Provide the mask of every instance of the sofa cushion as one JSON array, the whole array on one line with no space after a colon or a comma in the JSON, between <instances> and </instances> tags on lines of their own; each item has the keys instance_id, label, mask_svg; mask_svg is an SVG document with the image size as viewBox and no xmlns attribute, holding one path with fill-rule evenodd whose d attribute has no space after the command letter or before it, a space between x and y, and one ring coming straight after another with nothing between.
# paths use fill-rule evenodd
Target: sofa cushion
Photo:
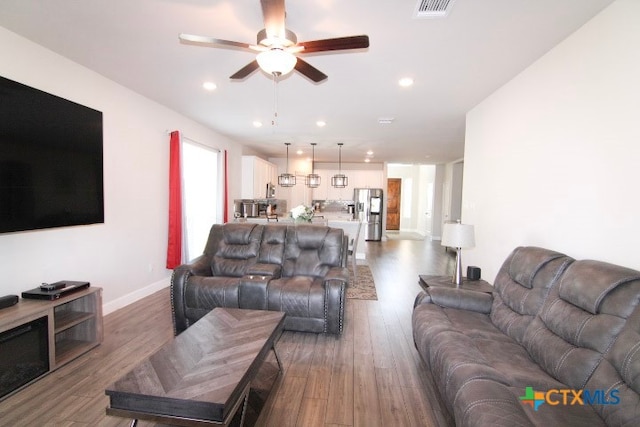
<instances>
[{"instance_id":1,"label":"sofa cushion","mask_svg":"<svg viewBox=\"0 0 640 427\"><path fill-rule=\"evenodd\" d=\"M305 276L324 277L332 267L341 266L343 251L343 239L344 233L342 229L310 225L298 225L294 226L287 226L287 231L282 277Z\"/></svg>"},{"instance_id":2,"label":"sofa cushion","mask_svg":"<svg viewBox=\"0 0 640 427\"><path fill-rule=\"evenodd\" d=\"M633 294L633 288L618 293L618 298L607 298L611 294L615 293L616 289L627 282L640 279L639 273L633 270L601 262L585 260L579 262L577 266L568 269L560 284L559 294L562 299L593 314L599 313L601 306L606 299L612 307L604 310L614 312L626 318L635 307L637 294Z\"/></svg>"},{"instance_id":3,"label":"sofa cushion","mask_svg":"<svg viewBox=\"0 0 640 427\"><path fill-rule=\"evenodd\" d=\"M527 328L541 308L550 287L554 285L566 268L574 260L558 252L536 247L518 247L508 257L499 271L494 283L495 288L493 305L491 313L491 320L501 331L521 343Z\"/></svg>"},{"instance_id":4,"label":"sofa cushion","mask_svg":"<svg viewBox=\"0 0 640 427\"><path fill-rule=\"evenodd\" d=\"M640 294L640 282L636 271L598 261L575 261L567 270L557 287L552 289L541 311L525 334L524 344L533 359L548 373L570 387L578 389L584 388L591 375L624 326L627 318L637 305Z\"/></svg>"},{"instance_id":5,"label":"sofa cushion","mask_svg":"<svg viewBox=\"0 0 640 427\"><path fill-rule=\"evenodd\" d=\"M598 417L593 408L588 405L564 405L560 407L544 403L535 410L531 405L524 404L519 398L525 395L521 387L512 387L491 379L475 378L469 380L460 390L456 397L454 404L454 414L457 426L496 426L501 427L524 426L543 426L547 427L560 426L605 426L604 422Z\"/></svg>"},{"instance_id":6,"label":"sofa cushion","mask_svg":"<svg viewBox=\"0 0 640 427\"><path fill-rule=\"evenodd\" d=\"M255 224L250 225L229 223L218 227L221 231L221 236L217 236L211 265L213 275L218 276L240 277L244 275L248 267L256 263L262 235L263 226Z\"/></svg>"},{"instance_id":7,"label":"sofa cushion","mask_svg":"<svg viewBox=\"0 0 640 427\"><path fill-rule=\"evenodd\" d=\"M323 279L309 276L296 276L270 280L268 287L268 310L283 311L287 313L287 316L307 318L324 318L325 300L325 289L323 285Z\"/></svg>"},{"instance_id":8,"label":"sofa cushion","mask_svg":"<svg viewBox=\"0 0 640 427\"><path fill-rule=\"evenodd\" d=\"M622 425L635 426L640 425L640 309L637 310L630 316L623 330L617 338L611 349L606 355L604 360L600 363L587 383L586 388L590 390L602 390L606 392L607 401L617 404L599 405L593 407L603 419L610 425Z\"/></svg>"},{"instance_id":9,"label":"sofa cushion","mask_svg":"<svg viewBox=\"0 0 640 427\"><path fill-rule=\"evenodd\" d=\"M241 278L206 276L190 276L185 291L185 307L190 308L204 309L207 312L216 307L239 308L238 301L238 289Z\"/></svg>"},{"instance_id":10,"label":"sofa cushion","mask_svg":"<svg viewBox=\"0 0 640 427\"><path fill-rule=\"evenodd\" d=\"M281 265L283 263L287 229L287 225L275 225L269 224L264 227L262 239L260 246L258 258L258 263L273 264Z\"/></svg>"},{"instance_id":11,"label":"sofa cushion","mask_svg":"<svg viewBox=\"0 0 640 427\"><path fill-rule=\"evenodd\" d=\"M503 333L492 324L488 315L471 311L441 307L431 303L423 303L416 306L413 313L413 330L416 347L430 369L437 387L447 403L451 405L448 409L453 413L453 403L461 389L472 379L485 379L502 384L507 387L519 387L523 389L527 386L542 388L562 387L561 383L552 378L533 362L524 348L517 342Z\"/></svg>"}]
</instances>

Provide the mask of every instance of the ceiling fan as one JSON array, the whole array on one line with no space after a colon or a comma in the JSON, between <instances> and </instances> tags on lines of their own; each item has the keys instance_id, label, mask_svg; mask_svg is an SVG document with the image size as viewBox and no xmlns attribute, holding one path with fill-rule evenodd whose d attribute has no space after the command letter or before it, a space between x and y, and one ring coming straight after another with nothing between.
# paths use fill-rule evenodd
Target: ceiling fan
<instances>
[{"instance_id":1,"label":"ceiling fan","mask_svg":"<svg viewBox=\"0 0 640 427\"><path fill-rule=\"evenodd\" d=\"M257 45L213 38L213 37L184 34L179 35L180 40L184 42L208 45L214 47L231 47L259 52L256 59L229 77L233 80L242 80L259 68L277 77L289 73L294 69L318 84L328 76L296 55L337 50L344 50L365 48L369 47L369 39L367 35L351 36L303 42L298 42L296 34L285 28L285 0L261 0L264 23L264 28L257 33Z\"/></svg>"}]
</instances>

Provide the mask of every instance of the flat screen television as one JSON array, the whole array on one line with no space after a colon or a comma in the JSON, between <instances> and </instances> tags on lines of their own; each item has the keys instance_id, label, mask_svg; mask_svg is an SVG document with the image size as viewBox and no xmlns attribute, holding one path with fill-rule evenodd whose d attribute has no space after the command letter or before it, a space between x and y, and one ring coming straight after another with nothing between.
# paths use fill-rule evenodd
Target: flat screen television
<instances>
[{"instance_id":1,"label":"flat screen television","mask_svg":"<svg viewBox=\"0 0 640 427\"><path fill-rule=\"evenodd\" d=\"M104 223L103 158L103 127L102 112L87 107L0 76L0 233L100 223Z\"/></svg>"}]
</instances>

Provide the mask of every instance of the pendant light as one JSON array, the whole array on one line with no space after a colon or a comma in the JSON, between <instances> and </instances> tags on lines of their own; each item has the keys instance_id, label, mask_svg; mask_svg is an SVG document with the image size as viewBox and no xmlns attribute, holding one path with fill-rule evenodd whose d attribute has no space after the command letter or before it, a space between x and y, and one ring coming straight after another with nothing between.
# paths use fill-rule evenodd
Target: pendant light
<instances>
[{"instance_id":1,"label":"pendant light","mask_svg":"<svg viewBox=\"0 0 640 427\"><path fill-rule=\"evenodd\" d=\"M306 185L311 188L315 188L319 187L321 181L321 177L318 175L314 173L315 153L315 149L316 143L311 143L312 149L312 169L311 174L306 175Z\"/></svg>"},{"instance_id":2,"label":"pendant light","mask_svg":"<svg viewBox=\"0 0 640 427\"><path fill-rule=\"evenodd\" d=\"M296 185L296 179L295 175L288 173L289 159L289 147L290 143L285 143L287 155L286 156L286 173L282 174L278 176L278 184L283 187L291 187Z\"/></svg>"},{"instance_id":3,"label":"pendant light","mask_svg":"<svg viewBox=\"0 0 640 427\"><path fill-rule=\"evenodd\" d=\"M343 143L338 143L339 149L339 169L338 174L334 175L331 179L331 185L336 188L344 188L348 186L348 177L341 173L341 149L343 145Z\"/></svg>"}]
</instances>

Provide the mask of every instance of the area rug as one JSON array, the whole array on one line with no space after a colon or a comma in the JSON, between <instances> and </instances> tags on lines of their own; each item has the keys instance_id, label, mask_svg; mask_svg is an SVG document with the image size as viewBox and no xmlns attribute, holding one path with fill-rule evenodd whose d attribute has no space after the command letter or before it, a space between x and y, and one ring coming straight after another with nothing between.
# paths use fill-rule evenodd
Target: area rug
<instances>
[{"instance_id":1,"label":"area rug","mask_svg":"<svg viewBox=\"0 0 640 427\"><path fill-rule=\"evenodd\" d=\"M416 232L386 232L386 237L390 240L416 240L421 241L426 240L424 236Z\"/></svg>"},{"instance_id":2,"label":"area rug","mask_svg":"<svg viewBox=\"0 0 640 427\"><path fill-rule=\"evenodd\" d=\"M349 299L377 300L377 295L374 280L370 268L366 265L357 265L357 282L354 278L351 266L349 267L350 277L350 283L346 290L346 297Z\"/></svg>"}]
</instances>

